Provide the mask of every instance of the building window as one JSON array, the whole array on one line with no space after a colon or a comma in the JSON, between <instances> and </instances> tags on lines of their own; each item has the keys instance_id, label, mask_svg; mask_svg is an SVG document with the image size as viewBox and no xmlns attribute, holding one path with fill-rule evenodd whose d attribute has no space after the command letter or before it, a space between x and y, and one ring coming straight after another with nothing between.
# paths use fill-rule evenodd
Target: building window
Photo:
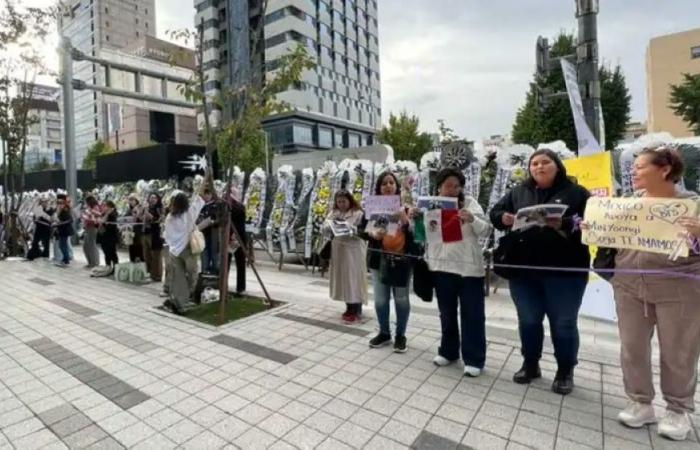
<instances>
[{"instance_id":1,"label":"building window","mask_svg":"<svg viewBox=\"0 0 700 450\"><path fill-rule=\"evenodd\" d=\"M695 47L691 47L691 59L696 59L700 58L700 46L693 46Z\"/></svg>"},{"instance_id":2,"label":"building window","mask_svg":"<svg viewBox=\"0 0 700 450\"><path fill-rule=\"evenodd\" d=\"M294 143L299 144L313 145L313 136L312 127L307 125L295 124L293 128L294 139Z\"/></svg>"},{"instance_id":3,"label":"building window","mask_svg":"<svg viewBox=\"0 0 700 450\"><path fill-rule=\"evenodd\" d=\"M329 148L333 147L333 131L329 128L319 127L318 132L318 147Z\"/></svg>"},{"instance_id":4,"label":"building window","mask_svg":"<svg viewBox=\"0 0 700 450\"><path fill-rule=\"evenodd\" d=\"M108 34L107 36L106 34L105 39L108 43L110 39Z\"/></svg>"},{"instance_id":5,"label":"building window","mask_svg":"<svg viewBox=\"0 0 700 450\"><path fill-rule=\"evenodd\" d=\"M108 7L105 7L105 14L109 14L109 10Z\"/></svg>"},{"instance_id":6,"label":"building window","mask_svg":"<svg viewBox=\"0 0 700 450\"><path fill-rule=\"evenodd\" d=\"M358 134L350 132L349 134L348 132L348 148L355 148L360 147L360 137Z\"/></svg>"},{"instance_id":7,"label":"building window","mask_svg":"<svg viewBox=\"0 0 700 450\"><path fill-rule=\"evenodd\" d=\"M106 21L105 23L105 27L108 28L109 28L110 24L109 21Z\"/></svg>"}]
</instances>

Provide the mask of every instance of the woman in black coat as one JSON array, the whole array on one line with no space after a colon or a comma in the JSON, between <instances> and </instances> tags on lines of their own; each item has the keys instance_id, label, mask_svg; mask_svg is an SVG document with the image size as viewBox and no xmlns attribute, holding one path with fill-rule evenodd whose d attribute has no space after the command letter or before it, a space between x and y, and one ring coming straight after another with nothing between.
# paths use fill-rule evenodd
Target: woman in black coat
<instances>
[{"instance_id":1,"label":"woman in black coat","mask_svg":"<svg viewBox=\"0 0 700 450\"><path fill-rule=\"evenodd\" d=\"M106 265L114 268L119 262L117 251L117 247L119 240L119 232L117 224L116 225L118 216L116 206L113 201L109 200L104 203L105 209L98 233L98 240L104 253Z\"/></svg>"},{"instance_id":2,"label":"woman in black coat","mask_svg":"<svg viewBox=\"0 0 700 450\"><path fill-rule=\"evenodd\" d=\"M514 382L523 384L541 376L539 364L544 339L543 318L548 316L558 369L552 387L554 392L566 395L573 390L573 373L577 360L579 341L577 319L587 282L590 259L588 248L581 241L581 233L576 225L577 218L583 218L586 202L590 195L586 189L567 177L566 170L559 157L552 150L542 149L535 152L529 160L528 178L505 195L491 210L490 219L497 229L509 231L514 224L516 213L523 208L546 204L567 205L562 219L548 218L544 227L535 226L514 231L502 239L500 245L505 246L508 257L501 263L545 267L562 267L582 269L578 272L515 269L508 275L511 295L517 310L522 353L524 358L523 366L513 377Z\"/></svg>"}]
</instances>

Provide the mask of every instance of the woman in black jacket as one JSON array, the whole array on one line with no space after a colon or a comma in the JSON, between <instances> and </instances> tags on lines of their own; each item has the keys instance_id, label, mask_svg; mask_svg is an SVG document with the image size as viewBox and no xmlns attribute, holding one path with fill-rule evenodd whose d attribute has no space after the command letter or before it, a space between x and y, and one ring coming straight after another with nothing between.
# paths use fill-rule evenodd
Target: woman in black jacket
<instances>
[{"instance_id":1,"label":"woman in black jacket","mask_svg":"<svg viewBox=\"0 0 700 450\"><path fill-rule=\"evenodd\" d=\"M404 353L408 350L405 334L410 313L409 290L409 284L411 265L406 256L413 241L413 236L409 229L409 221L404 209L397 212L399 221L396 233L388 234L388 224L360 234L368 241L367 265L372 275L374 292L375 310L380 329L378 334L369 341L369 347L376 348L391 344L392 338L390 327L390 308L392 291L394 299L396 315L396 326L394 344L394 353ZM377 179L374 195L391 195L400 196L400 186L397 178L392 172L383 172ZM382 272L382 265L386 266Z\"/></svg>"},{"instance_id":2,"label":"woman in black jacket","mask_svg":"<svg viewBox=\"0 0 700 450\"><path fill-rule=\"evenodd\" d=\"M163 247L163 240L161 236L161 221L164 216L161 197L156 193L151 193L148 197L148 207L143 216L145 222L142 240L143 253L147 269L152 281L159 282L162 280L162 258L161 254Z\"/></svg>"},{"instance_id":3,"label":"woman in black jacket","mask_svg":"<svg viewBox=\"0 0 700 450\"><path fill-rule=\"evenodd\" d=\"M116 206L113 201L109 200L105 202L105 209L98 233L98 239L104 253L106 265L113 268L119 263L117 251L117 245L119 241L119 232L117 224L118 215L117 213Z\"/></svg>"},{"instance_id":4,"label":"woman in black jacket","mask_svg":"<svg viewBox=\"0 0 700 450\"><path fill-rule=\"evenodd\" d=\"M545 204L559 204L568 206L562 219L547 218L545 227L536 226L512 232L502 240L500 245L507 245L507 253L513 258L502 262L544 267L560 267L588 269L590 262L589 250L581 241L581 234L576 224L577 218L583 218L586 202L590 195L587 190L567 177L566 170L559 157L552 150L542 149L535 152L529 160L529 175L526 181L510 190L491 210L490 218L494 226L501 230L510 230L514 223L516 213L523 208ZM516 269L509 276L510 291L517 310L522 353L524 358L523 367L512 377L516 383L524 384L542 376L539 365L544 337L543 320L546 314L549 321L558 369L552 387L554 392L566 395L574 389L573 371L576 364L579 342L577 320L588 277L587 271L574 272Z\"/></svg>"}]
</instances>

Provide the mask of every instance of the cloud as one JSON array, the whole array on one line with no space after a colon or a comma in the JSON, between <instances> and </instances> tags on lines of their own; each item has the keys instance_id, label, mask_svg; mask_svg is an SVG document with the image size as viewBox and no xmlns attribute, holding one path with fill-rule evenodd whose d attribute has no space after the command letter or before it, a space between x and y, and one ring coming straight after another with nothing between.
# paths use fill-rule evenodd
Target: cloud
<instances>
[{"instance_id":1,"label":"cloud","mask_svg":"<svg viewBox=\"0 0 700 450\"><path fill-rule=\"evenodd\" d=\"M562 30L572 32L576 31L575 4L573 0L442 0L430 2L423 0L379 0L380 61L382 73L383 118L387 119L390 111L396 112L405 109L418 115L427 131L437 130L437 118L442 118L461 135L474 139L509 132L517 110L523 103L534 69L534 45L538 35L554 37ZM599 33L601 59L612 64L621 64L632 96L632 118L646 121L646 96L645 53L649 39L655 36L697 27L697 0L612 0L600 2ZM163 39L167 30L193 28L195 11L192 0L156 0L158 35ZM30 0L29 3L44 3L49 0Z\"/></svg>"}]
</instances>

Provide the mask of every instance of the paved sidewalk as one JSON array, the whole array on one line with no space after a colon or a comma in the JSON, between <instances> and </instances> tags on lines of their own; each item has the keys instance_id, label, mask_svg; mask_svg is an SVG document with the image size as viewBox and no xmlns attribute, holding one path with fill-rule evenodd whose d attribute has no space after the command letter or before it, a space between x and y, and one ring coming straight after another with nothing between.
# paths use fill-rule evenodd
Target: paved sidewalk
<instances>
[{"instance_id":1,"label":"paved sidewalk","mask_svg":"<svg viewBox=\"0 0 700 450\"><path fill-rule=\"evenodd\" d=\"M390 348L369 349L366 342L375 332L375 320L356 326L344 326L337 320L342 307L326 299L327 281L286 265L282 273L261 260L261 273L273 297L290 303L280 308L215 330L157 311L159 286L133 287L105 279L90 279L86 270L57 268L45 262L0 262L0 448L182 448L203 449L226 448L424 449L489 448L700 448L696 431L689 442L675 443L658 438L653 428L632 431L617 424L613 418L625 402L616 355L615 325L588 319L582 319L582 360L576 372L577 389L565 398L548 391L555 366L550 353L543 360L544 379L529 386L514 385L509 379L520 364L513 308L502 291L488 300L488 345L486 374L473 380L462 377L461 364L437 369L432 363L440 334L435 305L413 301L407 354L394 354ZM260 291L250 272L249 291Z\"/></svg>"}]
</instances>

